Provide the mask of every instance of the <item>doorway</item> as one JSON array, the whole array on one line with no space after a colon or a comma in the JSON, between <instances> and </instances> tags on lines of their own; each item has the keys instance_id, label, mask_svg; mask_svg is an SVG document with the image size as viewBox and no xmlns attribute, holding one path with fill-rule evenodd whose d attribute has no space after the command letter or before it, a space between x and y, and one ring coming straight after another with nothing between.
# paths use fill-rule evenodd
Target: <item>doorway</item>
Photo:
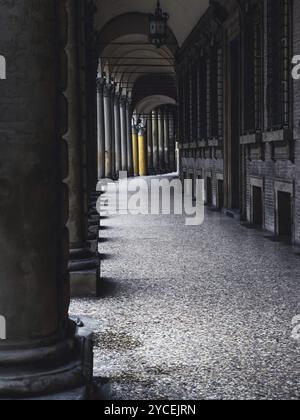
<instances>
[{"instance_id":1,"label":"doorway","mask_svg":"<svg viewBox=\"0 0 300 420\"><path fill-rule=\"evenodd\" d=\"M189 179L191 182L192 189L191 193L192 191L192 197L194 201L195 197L195 177L194 172L190 172L189 175Z\"/></svg>"},{"instance_id":2,"label":"doorway","mask_svg":"<svg viewBox=\"0 0 300 420\"><path fill-rule=\"evenodd\" d=\"M263 226L263 205L262 188L253 185L252 190L252 211L253 219L252 221L255 226L262 228Z\"/></svg>"},{"instance_id":3,"label":"doorway","mask_svg":"<svg viewBox=\"0 0 300 420\"><path fill-rule=\"evenodd\" d=\"M290 238L291 240L292 236L292 197L290 193L278 191L278 233L280 236L284 236Z\"/></svg>"},{"instance_id":4,"label":"doorway","mask_svg":"<svg viewBox=\"0 0 300 420\"><path fill-rule=\"evenodd\" d=\"M206 188L206 194L207 202L207 206L212 206L213 200L212 182L212 178L211 177L207 177Z\"/></svg>"},{"instance_id":5,"label":"doorway","mask_svg":"<svg viewBox=\"0 0 300 420\"><path fill-rule=\"evenodd\" d=\"M222 180L218 180L218 209L221 210L224 208L224 181Z\"/></svg>"}]
</instances>

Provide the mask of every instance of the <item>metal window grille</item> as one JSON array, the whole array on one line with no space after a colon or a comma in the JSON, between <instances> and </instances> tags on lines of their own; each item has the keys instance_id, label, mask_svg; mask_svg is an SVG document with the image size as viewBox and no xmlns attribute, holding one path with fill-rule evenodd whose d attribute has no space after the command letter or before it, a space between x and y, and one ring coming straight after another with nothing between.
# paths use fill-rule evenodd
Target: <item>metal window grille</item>
<instances>
[{"instance_id":1,"label":"metal window grille","mask_svg":"<svg viewBox=\"0 0 300 420\"><path fill-rule=\"evenodd\" d=\"M290 62L289 58L290 54L290 44L291 40L290 33L291 27L290 22L291 4L290 0L268 0L268 54L268 129L273 130L287 128L289 127L290 82L289 77Z\"/></svg>"}]
</instances>

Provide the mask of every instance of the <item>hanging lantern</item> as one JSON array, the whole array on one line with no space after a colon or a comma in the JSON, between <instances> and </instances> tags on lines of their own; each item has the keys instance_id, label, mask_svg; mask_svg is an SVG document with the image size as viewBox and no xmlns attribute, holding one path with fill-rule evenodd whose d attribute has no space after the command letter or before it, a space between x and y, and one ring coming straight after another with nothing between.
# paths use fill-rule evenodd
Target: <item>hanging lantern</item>
<instances>
[{"instance_id":1,"label":"hanging lantern","mask_svg":"<svg viewBox=\"0 0 300 420\"><path fill-rule=\"evenodd\" d=\"M160 1L158 0L157 5L157 7L155 11L155 14L150 15L150 29L149 34L150 42L156 46L156 48L159 48L166 43L167 39L167 32L168 30L167 23L169 19L169 15L163 11L160 5Z\"/></svg>"}]
</instances>

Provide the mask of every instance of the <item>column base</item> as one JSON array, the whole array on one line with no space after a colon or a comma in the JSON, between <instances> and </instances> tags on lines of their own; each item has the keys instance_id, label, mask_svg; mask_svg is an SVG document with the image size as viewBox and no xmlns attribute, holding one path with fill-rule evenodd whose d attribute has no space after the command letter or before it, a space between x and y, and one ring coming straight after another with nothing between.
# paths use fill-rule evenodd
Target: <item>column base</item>
<instances>
[{"instance_id":1,"label":"column base","mask_svg":"<svg viewBox=\"0 0 300 420\"><path fill-rule=\"evenodd\" d=\"M99 228L100 226L100 218L99 216L97 217L92 217L88 219L88 226L92 228L97 228L95 227Z\"/></svg>"},{"instance_id":2,"label":"column base","mask_svg":"<svg viewBox=\"0 0 300 420\"><path fill-rule=\"evenodd\" d=\"M98 297L100 288L100 273L99 269L91 269L93 270L78 271L74 272L70 272L71 292L71 297Z\"/></svg>"},{"instance_id":3,"label":"column base","mask_svg":"<svg viewBox=\"0 0 300 420\"><path fill-rule=\"evenodd\" d=\"M69 271L80 271L93 269L98 267L99 261L98 255L94 253L88 248L84 248L80 249L74 249L70 250L70 254Z\"/></svg>"},{"instance_id":4,"label":"column base","mask_svg":"<svg viewBox=\"0 0 300 420\"><path fill-rule=\"evenodd\" d=\"M49 347L43 347L31 349L18 350L8 349L0 352L1 366L0 389L0 400L54 400L58 399L63 400L84 400L88 399L92 388L93 366L93 349L92 336L91 332L84 328L77 328L76 335L62 342ZM5 357L6 352L10 357Z\"/></svg>"},{"instance_id":5,"label":"column base","mask_svg":"<svg viewBox=\"0 0 300 420\"><path fill-rule=\"evenodd\" d=\"M69 262L69 266L71 289L71 297L98 296L99 292L100 272L100 260L97 247L94 247L93 251L90 249L79 249L70 251L71 261Z\"/></svg>"}]
</instances>

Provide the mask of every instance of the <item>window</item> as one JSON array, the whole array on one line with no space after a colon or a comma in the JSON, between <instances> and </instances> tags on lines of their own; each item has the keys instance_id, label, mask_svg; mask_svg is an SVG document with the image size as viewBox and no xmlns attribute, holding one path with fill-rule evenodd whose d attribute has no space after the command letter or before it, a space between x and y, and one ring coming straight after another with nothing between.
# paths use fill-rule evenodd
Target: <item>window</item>
<instances>
[{"instance_id":1,"label":"window","mask_svg":"<svg viewBox=\"0 0 300 420\"><path fill-rule=\"evenodd\" d=\"M216 46L211 47L210 57L207 63L207 84L207 95L208 111L207 115L208 123L208 136L211 138L219 138L223 136L223 57L222 50Z\"/></svg>"},{"instance_id":2,"label":"window","mask_svg":"<svg viewBox=\"0 0 300 420\"><path fill-rule=\"evenodd\" d=\"M198 136L201 141L207 138L207 64L206 59L202 56L199 63L198 88L199 92L198 97Z\"/></svg>"},{"instance_id":3,"label":"window","mask_svg":"<svg viewBox=\"0 0 300 420\"><path fill-rule=\"evenodd\" d=\"M198 80L197 79L197 65L198 64L194 63L192 69L192 114L191 112L192 118L192 134L191 132L193 142L197 140L197 123L198 111L197 90L197 84Z\"/></svg>"},{"instance_id":4,"label":"window","mask_svg":"<svg viewBox=\"0 0 300 420\"><path fill-rule=\"evenodd\" d=\"M268 84L267 88L268 102L268 130L275 130L288 128L290 124L290 114L289 110L290 98L290 66L291 38L290 34L291 28L291 0L268 0Z\"/></svg>"},{"instance_id":5,"label":"window","mask_svg":"<svg viewBox=\"0 0 300 420\"><path fill-rule=\"evenodd\" d=\"M244 134L251 134L262 130L262 118L263 114L262 110L263 98L263 14L262 3L259 1L254 4L246 3L244 14L245 23L244 40Z\"/></svg>"},{"instance_id":6,"label":"window","mask_svg":"<svg viewBox=\"0 0 300 420\"><path fill-rule=\"evenodd\" d=\"M179 79L179 127L180 133L179 131L180 138L180 142L184 143L185 137L185 128L184 130L185 125L185 121L184 116L185 112L184 101L185 101L184 94L184 75L185 74L181 73Z\"/></svg>"}]
</instances>

